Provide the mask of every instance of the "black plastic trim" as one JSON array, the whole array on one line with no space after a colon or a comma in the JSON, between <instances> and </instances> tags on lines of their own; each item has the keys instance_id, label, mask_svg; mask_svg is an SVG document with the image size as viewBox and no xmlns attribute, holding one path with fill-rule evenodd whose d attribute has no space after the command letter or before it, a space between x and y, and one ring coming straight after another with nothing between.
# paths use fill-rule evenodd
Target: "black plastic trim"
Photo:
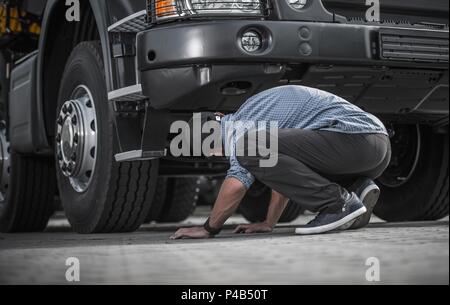
<instances>
[{"instance_id":1,"label":"black plastic trim","mask_svg":"<svg viewBox=\"0 0 450 305\"><path fill-rule=\"evenodd\" d=\"M379 54L379 31L385 27L310 22L251 21L234 21L195 22L169 26L162 26L140 33L137 38L138 67L141 71L190 65L212 64L244 62L249 63L315 63L330 64L381 65L423 68L439 68L448 69L448 65L444 64L431 65L422 63L386 60L381 60ZM270 38L270 42L262 52L250 53L244 51L239 43L241 33L252 28L257 28L260 32ZM429 31L433 33L439 32L448 37L448 31L421 30L425 36ZM402 32L402 28L393 28L393 30ZM150 61L149 55L150 51L153 55Z\"/></svg>"},{"instance_id":2,"label":"black plastic trim","mask_svg":"<svg viewBox=\"0 0 450 305\"><path fill-rule=\"evenodd\" d=\"M42 129L36 127L40 125L40 118L43 116L42 109L37 102L37 65L38 53L35 52L30 55L17 66L14 69L11 74L11 83L9 99L9 111L10 127L9 131L11 147L15 151L21 153L40 153L39 149L46 140L45 133L42 132Z\"/></svg>"}]
</instances>

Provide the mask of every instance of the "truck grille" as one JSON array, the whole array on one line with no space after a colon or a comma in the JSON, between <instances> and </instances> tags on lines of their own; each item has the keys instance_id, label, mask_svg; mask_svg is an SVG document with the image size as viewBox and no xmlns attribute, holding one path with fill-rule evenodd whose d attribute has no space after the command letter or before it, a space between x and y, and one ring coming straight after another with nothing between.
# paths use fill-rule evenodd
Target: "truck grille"
<instances>
[{"instance_id":1,"label":"truck grille","mask_svg":"<svg viewBox=\"0 0 450 305\"><path fill-rule=\"evenodd\" d=\"M380 55L382 59L408 61L439 63L449 63L449 39L448 32L442 31L421 31L409 30L387 29L380 30L380 41L381 51Z\"/></svg>"}]
</instances>

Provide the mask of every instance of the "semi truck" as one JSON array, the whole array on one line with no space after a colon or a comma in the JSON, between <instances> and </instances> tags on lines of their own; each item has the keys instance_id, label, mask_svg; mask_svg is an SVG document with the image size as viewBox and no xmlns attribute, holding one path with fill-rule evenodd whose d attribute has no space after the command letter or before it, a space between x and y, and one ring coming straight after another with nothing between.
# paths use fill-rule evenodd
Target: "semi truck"
<instances>
[{"instance_id":1,"label":"semi truck","mask_svg":"<svg viewBox=\"0 0 450 305\"><path fill-rule=\"evenodd\" d=\"M448 81L449 40L448 23L448 0L220 0L0 0L0 231L5 232L43 231L59 200L74 231L81 233L131 232L147 221L180 221L191 214L199 193L196 177L222 177L230 166L225 158L179 157L172 155L168 147L173 135L170 127L174 121L188 121L195 112L218 111L229 114L235 111L251 96L266 89L284 85L310 86L334 93L381 118L388 128L393 146L393 157L388 169L377 181L383 191L375 214L386 221L409 221L436 220L448 215L449 180L448 129L449 106ZM252 222L264 218L271 190L256 182L242 203L241 213ZM301 211L301 204L291 203L284 216L286 222L296 218Z\"/></svg>"}]
</instances>

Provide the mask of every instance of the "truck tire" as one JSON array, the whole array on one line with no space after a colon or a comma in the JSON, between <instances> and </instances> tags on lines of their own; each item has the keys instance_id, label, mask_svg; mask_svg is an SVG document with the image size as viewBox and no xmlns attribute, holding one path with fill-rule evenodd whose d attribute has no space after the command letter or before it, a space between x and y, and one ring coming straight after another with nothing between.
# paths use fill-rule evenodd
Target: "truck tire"
<instances>
[{"instance_id":1,"label":"truck tire","mask_svg":"<svg viewBox=\"0 0 450 305\"><path fill-rule=\"evenodd\" d=\"M153 221L157 221L162 211L166 201L167 195L167 187L168 183L167 178L159 178L157 182L156 188L153 200L152 201L150 210L147 217L145 221L145 223L149 223Z\"/></svg>"},{"instance_id":2,"label":"truck tire","mask_svg":"<svg viewBox=\"0 0 450 305\"><path fill-rule=\"evenodd\" d=\"M191 216L195 209L197 204L199 191L196 178L168 178L166 188L167 188L165 201L160 214L157 219L157 222L164 223L180 222L185 220L190 216Z\"/></svg>"},{"instance_id":3,"label":"truck tire","mask_svg":"<svg viewBox=\"0 0 450 305\"><path fill-rule=\"evenodd\" d=\"M100 42L82 42L74 49L66 64L59 93L55 141L57 177L61 200L67 217L74 230L79 233L97 233L128 232L136 230L144 221L149 211L157 176L157 164L150 161L142 162L116 163L113 153L118 152L118 144L114 127L113 115L107 97L102 50Z\"/></svg>"},{"instance_id":4,"label":"truck tire","mask_svg":"<svg viewBox=\"0 0 450 305\"><path fill-rule=\"evenodd\" d=\"M8 233L23 232L33 232L45 230L49 219L55 210L54 198L56 183L55 173L52 158L25 156L19 154L11 150L7 137L7 123L5 122L7 118L8 86L8 81L6 77L6 63L3 55L0 51L0 232Z\"/></svg>"},{"instance_id":5,"label":"truck tire","mask_svg":"<svg viewBox=\"0 0 450 305\"><path fill-rule=\"evenodd\" d=\"M54 166L52 158L42 158L27 156L23 156L13 151L9 153L10 149L5 136L5 130L3 129L0 136L0 184L0 232L6 233L29 232L37 232L45 229L49 220L55 209L54 197L55 193L56 185Z\"/></svg>"},{"instance_id":6,"label":"truck tire","mask_svg":"<svg viewBox=\"0 0 450 305\"><path fill-rule=\"evenodd\" d=\"M255 182L255 183L250 189L242 201L240 206L239 211L243 217L247 220L252 223L256 223L265 221L267 214L269 205L271 198L271 189L265 186L259 182ZM297 219L299 216L303 214L304 210L300 205L294 202L290 201L288 205L280 218L279 223L289 223Z\"/></svg>"},{"instance_id":7,"label":"truck tire","mask_svg":"<svg viewBox=\"0 0 450 305\"><path fill-rule=\"evenodd\" d=\"M410 126L404 125L397 128L395 136L392 140L393 148L393 158L390 166L378 181L381 189L381 195L379 203L375 209L375 214L386 221L424 221L441 219L449 214L449 140L447 134L434 134L431 127Z\"/></svg>"},{"instance_id":8,"label":"truck tire","mask_svg":"<svg viewBox=\"0 0 450 305\"><path fill-rule=\"evenodd\" d=\"M5 59L1 51L0 52L0 120L2 121L6 121L6 112L7 107L6 107L8 92L8 81L6 77L6 64Z\"/></svg>"}]
</instances>

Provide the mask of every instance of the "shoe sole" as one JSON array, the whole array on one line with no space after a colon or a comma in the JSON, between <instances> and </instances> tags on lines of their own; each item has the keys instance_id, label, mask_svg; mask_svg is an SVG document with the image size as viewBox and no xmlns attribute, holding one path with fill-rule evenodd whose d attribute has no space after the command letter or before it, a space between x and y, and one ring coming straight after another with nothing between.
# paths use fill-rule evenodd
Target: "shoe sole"
<instances>
[{"instance_id":1,"label":"shoe sole","mask_svg":"<svg viewBox=\"0 0 450 305\"><path fill-rule=\"evenodd\" d=\"M308 228L298 228L295 230L295 234L300 235L308 235L319 234L329 232L337 229L352 221L367 212L367 208L364 206L336 222L326 225L318 227Z\"/></svg>"},{"instance_id":2,"label":"shoe sole","mask_svg":"<svg viewBox=\"0 0 450 305\"><path fill-rule=\"evenodd\" d=\"M371 186L365 189L360 198L367 210L365 214L355 220L355 221L349 228L349 230L353 230L360 229L367 226L369 224L373 211L375 207L378 202L380 195L380 191L379 187L375 185L371 185Z\"/></svg>"}]
</instances>

